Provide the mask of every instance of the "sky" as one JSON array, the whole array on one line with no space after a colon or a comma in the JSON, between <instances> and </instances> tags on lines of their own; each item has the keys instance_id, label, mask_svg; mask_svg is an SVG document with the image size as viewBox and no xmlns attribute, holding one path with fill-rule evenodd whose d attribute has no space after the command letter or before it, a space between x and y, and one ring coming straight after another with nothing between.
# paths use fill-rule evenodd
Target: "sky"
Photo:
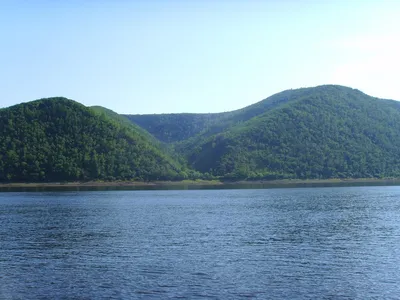
<instances>
[{"instance_id":1,"label":"sky","mask_svg":"<svg viewBox=\"0 0 400 300\"><path fill-rule=\"evenodd\" d=\"M375 97L400 100L400 85L398 81L400 68L400 1L336 0L278 0L213 0L144 0L140 1L116 0L24 0L0 0L0 108L45 97L63 96L88 106L100 105L124 114L180 113L184 112L197 113L222 112L241 108L257 102L283 90L327 84L338 84L355 88Z\"/></svg>"}]
</instances>

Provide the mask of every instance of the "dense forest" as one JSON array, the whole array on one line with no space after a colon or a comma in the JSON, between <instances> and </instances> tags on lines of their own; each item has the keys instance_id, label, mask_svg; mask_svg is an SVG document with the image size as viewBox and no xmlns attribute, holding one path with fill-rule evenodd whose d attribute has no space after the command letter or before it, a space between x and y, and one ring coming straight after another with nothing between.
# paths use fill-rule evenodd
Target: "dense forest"
<instances>
[{"instance_id":1,"label":"dense forest","mask_svg":"<svg viewBox=\"0 0 400 300\"><path fill-rule=\"evenodd\" d=\"M375 99L355 90L334 86L325 86L317 88L293 91L290 101L243 123L239 123L219 133L205 139L200 136L179 147L186 154L191 165L197 170L210 172L214 175L232 178L265 179L288 178L340 178L395 177L400 176L400 107L398 102Z\"/></svg>"},{"instance_id":2,"label":"dense forest","mask_svg":"<svg viewBox=\"0 0 400 300\"><path fill-rule=\"evenodd\" d=\"M342 178L400 177L400 103L396 101L379 99L367 95L357 90L341 86L327 85L315 87L284 91L245 108L230 112L207 114L121 115L102 107L87 107L66 98L42 99L0 110L0 182L99 180L139 180L144 181L194 179L199 178L229 180L248 179L246 180L297 178L301 179Z\"/></svg>"},{"instance_id":3,"label":"dense forest","mask_svg":"<svg viewBox=\"0 0 400 300\"><path fill-rule=\"evenodd\" d=\"M176 152L185 157L191 167L201 172L207 172L214 176L231 179L332 178L396 177L400 175L400 105L398 101L377 99L352 88L333 85L326 85L313 88L305 88L281 92L255 104L236 111L211 115L195 135L186 138L187 127L184 122L176 122L173 126L180 124L181 133L175 127L171 130L171 115L147 115L137 123L157 136L151 124L158 123L164 136L172 135L177 142L172 143ZM129 120L141 119L139 115ZM163 118L169 122L162 123Z\"/></svg>"},{"instance_id":4,"label":"dense forest","mask_svg":"<svg viewBox=\"0 0 400 300\"><path fill-rule=\"evenodd\" d=\"M151 180L182 179L187 177L180 164L175 161L154 144L149 141L143 133L136 130L132 125L110 117L105 113L98 110L91 109L73 101L63 98L53 98L35 101L0 110L0 127L1 131L0 142L0 181L18 181L22 182L31 181L64 181L87 180Z\"/></svg>"}]
</instances>

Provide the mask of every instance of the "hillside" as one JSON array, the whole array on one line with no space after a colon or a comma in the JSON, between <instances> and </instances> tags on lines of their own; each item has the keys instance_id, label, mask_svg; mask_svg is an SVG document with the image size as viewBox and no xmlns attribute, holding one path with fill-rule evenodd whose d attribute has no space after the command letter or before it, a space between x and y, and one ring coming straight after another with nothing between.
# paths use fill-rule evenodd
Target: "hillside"
<instances>
[{"instance_id":1,"label":"hillside","mask_svg":"<svg viewBox=\"0 0 400 300\"><path fill-rule=\"evenodd\" d=\"M357 90L341 86L327 85L315 87L284 91L245 108L230 112L211 114L120 115L103 107L87 107L66 98L43 99L22 104L0 110L0 182L7 182L107 180L139 180L143 181L193 179L199 178L210 179L217 177L224 179L307 179L400 177L400 103L396 101L379 99L367 95Z\"/></svg>"},{"instance_id":2,"label":"hillside","mask_svg":"<svg viewBox=\"0 0 400 300\"><path fill-rule=\"evenodd\" d=\"M111 110L101 106L91 106L90 109L100 115L104 117L109 118L123 127L131 127L130 129L135 131L135 133L139 135L143 138L156 145L157 146L162 146L163 144L154 136L148 132L148 131L137 125L133 122L123 115L121 115Z\"/></svg>"},{"instance_id":3,"label":"hillside","mask_svg":"<svg viewBox=\"0 0 400 300\"><path fill-rule=\"evenodd\" d=\"M133 115L123 115L132 122L145 130L164 143L173 143L185 141L194 137L198 138L202 137L206 137L219 132L239 122L246 121L250 119L290 100L291 90L287 90L272 96L264 100L241 109L229 112L201 114L190 113L172 114L155 114Z\"/></svg>"},{"instance_id":4,"label":"hillside","mask_svg":"<svg viewBox=\"0 0 400 300\"><path fill-rule=\"evenodd\" d=\"M208 137L197 135L179 146L178 149L187 155L189 163L197 170L228 178L268 179L285 178L350 178L400 176L400 110L399 103L395 101L377 99L364 94L360 91L340 86L329 85L290 91L289 99L272 108L261 111L258 115L243 122L239 122Z\"/></svg>"},{"instance_id":5,"label":"hillside","mask_svg":"<svg viewBox=\"0 0 400 300\"><path fill-rule=\"evenodd\" d=\"M142 127L164 142L172 143L175 151L187 159L189 166L201 172L232 179L323 178L347 178L400 176L400 107L398 102L371 97L357 90L341 86L327 85L315 87L284 91L245 108L230 112L203 115L199 114L133 115L128 118Z\"/></svg>"},{"instance_id":6,"label":"hillside","mask_svg":"<svg viewBox=\"0 0 400 300\"><path fill-rule=\"evenodd\" d=\"M29 102L0 110L0 128L2 133L0 137L0 181L4 182L93 180L97 179L110 180L128 179L141 180L181 179L187 176L182 170L181 165L167 155L143 134L143 130L139 131L128 122L124 123L106 114L86 107L74 101L63 98L51 98Z\"/></svg>"},{"instance_id":7,"label":"hillside","mask_svg":"<svg viewBox=\"0 0 400 300\"><path fill-rule=\"evenodd\" d=\"M182 141L187 139L200 133L205 129L216 122L221 114L195 114L184 113L180 114L155 114L133 115L122 115L133 123L139 126L151 134L160 141L166 143L172 143Z\"/></svg>"}]
</instances>

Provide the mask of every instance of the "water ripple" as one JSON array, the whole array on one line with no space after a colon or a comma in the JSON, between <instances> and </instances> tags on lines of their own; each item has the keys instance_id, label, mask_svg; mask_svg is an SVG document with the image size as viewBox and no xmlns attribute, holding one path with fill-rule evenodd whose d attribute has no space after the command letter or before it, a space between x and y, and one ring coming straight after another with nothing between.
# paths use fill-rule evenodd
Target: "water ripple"
<instances>
[{"instance_id":1,"label":"water ripple","mask_svg":"<svg viewBox=\"0 0 400 300\"><path fill-rule=\"evenodd\" d=\"M400 272L400 187L360 187L247 190L157 191L118 191L58 193L0 193L0 299L315 299L396 299L400 293Z\"/></svg>"}]
</instances>

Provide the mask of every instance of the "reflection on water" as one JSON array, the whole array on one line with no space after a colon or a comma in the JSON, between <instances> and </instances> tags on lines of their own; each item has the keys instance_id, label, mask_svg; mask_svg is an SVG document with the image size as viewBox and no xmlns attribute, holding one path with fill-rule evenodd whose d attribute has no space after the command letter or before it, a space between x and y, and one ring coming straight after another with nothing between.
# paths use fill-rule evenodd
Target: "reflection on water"
<instances>
[{"instance_id":1,"label":"reflection on water","mask_svg":"<svg viewBox=\"0 0 400 300\"><path fill-rule=\"evenodd\" d=\"M0 193L0 299L52 299L56 298L81 299L134 299L199 298L232 299L250 298L263 299L396 299L400 293L400 272L400 187L328 187L320 188L215 190L83 191L10 193Z\"/></svg>"}]
</instances>

